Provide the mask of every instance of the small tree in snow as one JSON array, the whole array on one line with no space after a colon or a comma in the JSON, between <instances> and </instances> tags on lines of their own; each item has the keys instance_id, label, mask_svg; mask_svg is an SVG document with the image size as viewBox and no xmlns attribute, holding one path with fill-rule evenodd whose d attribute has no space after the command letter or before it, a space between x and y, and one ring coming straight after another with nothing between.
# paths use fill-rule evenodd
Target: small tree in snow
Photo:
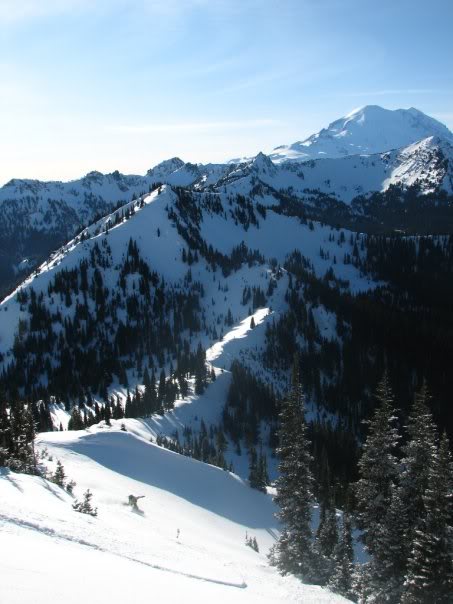
<instances>
[{"instance_id":1,"label":"small tree in snow","mask_svg":"<svg viewBox=\"0 0 453 604\"><path fill-rule=\"evenodd\" d=\"M93 516L97 516L97 508L93 508L91 503L92 495L91 491L88 488L83 497L83 501L77 500L72 506L75 511Z\"/></svg>"},{"instance_id":2,"label":"small tree in snow","mask_svg":"<svg viewBox=\"0 0 453 604\"><path fill-rule=\"evenodd\" d=\"M65 475L64 467L60 460L58 460L56 465L56 469L55 472L52 477L52 481L56 484L61 487L64 487L64 482L66 478L66 473Z\"/></svg>"}]
</instances>

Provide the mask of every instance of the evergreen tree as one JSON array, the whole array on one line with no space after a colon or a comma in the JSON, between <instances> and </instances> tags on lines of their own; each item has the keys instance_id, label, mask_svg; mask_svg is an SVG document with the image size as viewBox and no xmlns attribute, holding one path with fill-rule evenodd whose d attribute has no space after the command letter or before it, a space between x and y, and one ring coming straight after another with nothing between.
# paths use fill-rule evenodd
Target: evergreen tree
<instances>
[{"instance_id":1,"label":"evergreen tree","mask_svg":"<svg viewBox=\"0 0 453 604\"><path fill-rule=\"evenodd\" d=\"M82 501L77 500L72 506L75 511L93 516L97 516L97 508L93 508L91 501L93 496L90 490L88 488L83 497Z\"/></svg>"},{"instance_id":2,"label":"evergreen tree","mask_svg":"<svg viewBox=\"0 0 453 604\"><path fill-rule=\"evenodd\" d=\"M56 469L55 472L52 477L52 481L59 486L63 488L64 486L64 482L66 478L66 473L65 475L64 467L60 460L58 460L56 465Z\"/></svg>"},{"instance_id":3,"label":"evergreen tree","mask_svg":"<svg viewBox=\"0 0 453 604\"><path fill-rule=\"evenodd\" d=\"M254 447L251 447L249 454L249 483L251 487L266 493L266 485L268 484L269 480L267 472L267 464L266 457L261 451L259 456L259 458Z\"/></svg>"},{"instance_id":4,"label":"evergreen tree","mask_svg":"<svg viewBox=\"0 0 453 604\"><path fill-rule=\"evenodd\" d=\"M374 557L370 563L369 586L373 593L373 601L378 602L386 602L399 603L401 598L407 562L407 547L406 543L408 530L408 521L406 508L401 497L401 488L392 484L390 503L382 525L382 529L377 538Z\"/></svg>"},{"instance_id":5,"label":"evergreen tree","mask_svg":"<svg viewBox=\"0 0 453 604\"><path fill-rule=\"evenodd\" d=\"M269 477L268 472L267 459L266 454L261 451L259 456L258 467L259 479L261 483L263 492L266 492L266 487L269 483Z\"/></svg>"},{"instance_id":6,"label":"evergreen tree","mask_svg":"<svg viewBox=\"0 0 453 604\"><path fill-rule=\"evenodd\" d=\"M161 408L162 408L166 393L166 378L165 369L162 369L160 374L158 390L158 399L160 407Z\"/></svg>"},{"instance_id":7,"label":"evergreen tree","mask_svg":"<svg viewBox=\"0 0 453 604\"><path fill-rule=\"evenodd\" d=\"M335 506L332 500L327 501L327 505L324 501L321 506L320 520L314 544L314 555L313 562L315 570L314 574L317 582L323 585L327 583L333 571L333 560L332 556L334 549L338 542L338 531Z\"/></svg>"},{"instance_id":8,"label":"evergreen tree","mask_svg":"<svg viewBox=\"0 0 453 604\"><path fill-rule=\"evenodd\" d=\"M312 544L311 521L311 504L313 497L313 480L310 469L311 460L305 420L304 405L304 397L299 377L298 359L296 359L293 371L293 386L290 396L283 402L280 415L279 446L277 450L280 459L279 468L280 475L276 482L277 492L275 499L280 508L278 516L284 526L279 539L271 555L271 559L278 567L282 573L292 573L301 575L306 579L310 580L312 576Z\"/></svg>"},{"instance_id":9,"label":"evergreen tree","mask_svg":"<svg viewBox=\"0 0 453 604\"><path fill-rule=\"evenodd\" d=\"M333 592L338 593L346 598L350 599L354 599L353 584L353 579L354 557L352 539L351 521L348 512L343 514L341 533L339 540L333 551L333 570L328 582L328 586Z\"/></svg>"},{"instance_id":10,"label":"evergreen tree","mask_svg":"<svg viewBox=\"0 0 453 604\"><path fill-rule=\"evenodd\" d=\"M357 517L358 525L362 532L361 538L367 551L372 555L376 555L377 541L382 529L382 524L391 500L392 485L396 482L398 475L398 461L395 453L399 438L398 432L395 426L396 420L394 408L394 400L387 375L384 376L378 386L375 396L379 404L372 419L368 423L369 431L359 463L360 478L355 487L357 506Z\"/></svg>"},{"instance_id":11,"label":"evergreen tree","mask_svg":"<svg viewBox=\"0 0 453 604\"><path fill-rule=\"evenodd\" d=\"M432 459L429 469L427 487L423 497L425 515L419 522L415 531L415 536L408 564L408 571L401 603L406 604L426 604L430 603L445 604L453 602L453 528L451 524L452 516L453 480L453 465L447 437L444 433L438 450Z\"/></svg>"},{"instance_id":12,"label":"evergreen tree","mask_svg":"<svg viewBox=\"0 0 453 604\"><path fill-rule=\"evenodd\" d=\"M71 412L71 416L68 423L68 430L80 430L84 428L84 421L83 421L81 413L78 407L74 405Z\"/></svg>"},{"instance_id":13,"label":"evergreen tree","mask_svg":"<svg viewBox=\"0 0 453 604\"><path fill-rule=\"evenodd\" d=\"M331 500L324 514L324 519L317 533L317 540L319 543L322 554L329 558L332 554L334 549L338 542L338 532L335 506Z\"/></svg>"},{"instance_id":14,"label":"evergreen tree","mask_svg":"<svg viewBox=\"0 0 453 604\"><path fill-rule=\"evenodd\" d=\"M259 489L259 480L257 464L257 456L256 451L252 446L249 451L249 474L248 479L251 488Z\"/></svg>"},{"instance_id":15,"label":"evergreen tree","mask_svg":"<svg viewBox=\"0 0 453 604\"><path fill-rule=\"evenodd\" d=\"M420 392L416 394L411 412L409 416L407 428L408 436L408 442L403 448L403 454L401 484L402 488L401 495L407 516L409 531L406 541L408 557L414 537L414 532L425 512L423 499L428 483L428 478L433 459L436 455L436 429L428 406L430 398L425 382Z\"/></svg>"},{"instance_id":16,"label":"evergreen tree","mask_svg":"<svg viewBox=\"0 0 453 604\"><path fill-rule=\"evenodd\" d=\"M9 448L6 457L5 464L13 470L19 472L30 474L39 474L38 470L34 445L35 433L35 428L31 406L17 402L12 405L10 411L10 421Z\"/></svg>"},{"instance_id":17,"label":"evergreen tree","mask_svg":"<svg viewBox=\"0 0 453 604\"><path fill-rule=\"evenodd\" d=\"M0 398L0 466L6 465L6 460L8 456L11 443L11 424L9 415L6 404Z\"/></svg>"},{"instance_id":18,"label":"evergreen tree","mask_svg":"<svg viewBox=\"0 0 453 604\"><path fill-rule=\"evenodd\" d=\"M371 560L367 565L364 575L367 589L374 593L380 593L388 588L388 578L384 573L389 571L387 560L387 544L385 539L389 537L388 514L399 470L398 460L395 454L399 438L398 432L395 426L396 420L394 409L394 399L386 373L379 384L375 395L379 404L372 419L368 423L369 431L359 463L360 478L355 487L357 510L357 523L362 532L361 538L366 550L371 556Z\"/></svg>"},{"instance_id":19,"label":"evergreen tree","mask_svg":"<svg viewBox=\"0 0 453 604\"><path fill-rule=\"evenodd\" d=\"M107 426L111 426L111 418L112 416L110 402L107 400L104 407L104 415L105 423Z\"/></svg>"}]
</instances>

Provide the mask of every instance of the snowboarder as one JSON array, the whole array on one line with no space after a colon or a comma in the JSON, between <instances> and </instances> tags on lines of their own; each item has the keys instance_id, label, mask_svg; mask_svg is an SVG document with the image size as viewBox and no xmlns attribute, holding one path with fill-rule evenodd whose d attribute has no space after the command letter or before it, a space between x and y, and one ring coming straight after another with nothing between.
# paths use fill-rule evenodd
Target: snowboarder
<instances>
[{"instance_id":1,"label":"snowboarder","mask_svg":"<svg viewBox=\"0 0 453 604\"><path fill-rule=\"evenodd\" d=\"M128 505L130 505L134 511L139 511L138 504L137 506L138 499L146 497L144 496L139 496L129 495L128 500Z\"/></svg>"}]
</instances>

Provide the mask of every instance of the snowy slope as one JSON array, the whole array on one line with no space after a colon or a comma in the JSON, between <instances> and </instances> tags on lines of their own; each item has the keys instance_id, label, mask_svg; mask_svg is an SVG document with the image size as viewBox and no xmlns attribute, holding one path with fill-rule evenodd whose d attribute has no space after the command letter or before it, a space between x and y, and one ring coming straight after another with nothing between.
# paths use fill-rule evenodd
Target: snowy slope
<instances>
[{"instance_id":1,"label":"snowy slope","mask_svg":"<svg viewBox=\"0 0 453 604\"><path fill-rule=\"evenodd\" d=\"M399 185L404 188L419 183L421 193L431 192L440 188L450 193L453 191L453 143L437 137L430 137L397 150L369 155L352 155L344 157L279 163L273 164L270 157L261 153L255 158L237 166L218 183L219 188L226 185L227 190L248 196L259 181L277 191L285 191L293 197L305 201L311 201L314 193L326 195L335 200L349 204L355 197L373 192L384 192L392 185ZM271 197L268 203L275 204L275 199Z\"/></svg>"},{"instance_id":2,"label":"snowy slope","mask_svg":"<svg viewBox=\"0 0 453 604\"><path fill-rule=\"evenodd\" d=\"M275 162L292 161L302 161L307 159L336 158L350 155L378 153L407 146L427 137L437 136L453 143L453 134L443 124L414 108L407 109L388 110L378 106L371 105L357 109L345 116L333 122L326 128L302 141L276 147L270 155L271 159Z\"/></svg>"},{"instance_id":3,"label":"snowy slope","mask_svg":"<svg viewBox=\"0 0 453 604\"><path fill-rule=\"evenodd\" d=\"M40 478L14 474L2 469L0 476L0 529L2 534L0 600L8 604L47 604L50 600L78 604L82 601L110 604L139 603L150 596L170 602L270 602L340 603L347 601L319 587L304 585L294 577L282 577L268 565L266 555L278 533L271 497L251 489L235 475L173 453L151 443L145 430L140 434L124 432L116 426L109 429L93 427L87 431L43 434L39 438L39 449L46 448L53 461L44 460L50 469L54 469L56 459L61 460L69 477L77 482L75 496L79 498L88 487L93 493L99 516L95 518L72 511L72 497L55 485ZM125 504L130 493L145 496L140 502L141 513L134 513ZM246 532L257 539L260 549L259 554L244 545Z\"/></svg>"},{"instance_id":4,"label":"snowy slope","mask_svg":"<svg viewBox=\"0 0 453 604\"><path fill-rule=\"evenodd\" d=\"M96 217L104 215L116 207L150 191L158 183L166 183L176 186L195 186L202 188L211 186L232 169L227 165L211 164L204 166L185 163L177 157L160 163L142 176L121 174L117 171L107 175L94 171L80 179L68 182L43 182L36 180L14 179L0 188L0 211L2 218L0 225L0 291L15 282L21 274L26 273L53 250L78 232L82 226L90 224Z\"/></svg>"},{"instance_id":5,"label":"snowy slope","mask_svg":"<svg viewBox=\"0 0 453 604\"><path fill-rule=\"evenodd\" d=\"M186 426L198 435L202 418L207 426L219 425L231 380L230 367L235 358L251 369L258 378L282 394L288 389L287 374L276 375L264 369L260 355L265 345L266 327L278 320L288 307L285 298L289 280L285 271L276 272L269 262L282 264L288 254L297 249L310 260L317 275L322 278L330 268L353 293L375 287L376 283L359 273L352 263L345 263L345 257L352 254L351 233L344 231L341 239L339 231L315 222L312 227L293 218L268 210L266 218L245 229L227 214L231 208L227 194L217 194L224 210L218 213L203 210L199 231L204 240L222 253L229 255L235 247L244 242L252 249L260 250L265 259L264 264L246 264L226 276L220 271L213 272L211 266L202 257L190 267L193 281L201 282L204 289L200 310L207 329L182 336L189 338L192 351L200 341L206 351L206 360L214 367L217 378L200 397L194 395L192 386L188 398L176 400L175 409L162 416L156 415L146 421L149 436L163 435L173 438L176 429L181 437ZM115 222L112 215L105 217L84 231L86 240L73 240L59 250L14 292L0 303L0 348L1 368L6 368L14 358L14 342L21 326L30 322L28 306L21 303L17 293L33 288L37 296L43 295L46 307L56 317L61 315L61 320L55 320L52 326L56 341L63 328L62 323L66 318L73 320L79 303L83 303L83 294L72 295L72 303L68 307L59 295L48 296L49 286L58 273L76 268L82 259L89 259L94 246L104 249L108 245L111 250L111 265L103 269L103 281L108 288L115 290L120 266L131 237L137 242L141 256L171 287L184 289L188 266L181 261L182 250L187 250L187 245L169 218L168 211L174 210L178 195L168 186L163 186L161 193L157 191L144 198L143 207L139 200L126 205L127 209L135 207L135 215L105 232L105 225ZM266 293L271 279L274 283L273 292L267 296L265 306L256 310L253 315L256 328L250 329L250 304L242 304L244 287L259 287ZM319 330L324 338L337 339L336 320L320 307L314 311ZM248 455L237 455L232 448L224 455L242 477L248 476ZM51 407L54 425L67 427L69 416L62 404ZM125 404L127 389L119 383L119 377L115 376L108 390ZM128 372L129 388L133 391L136 386L143 390L143 375L130 368ZM269 473L275 478L275 458L269 458ZM268 442L269 426L261 426L263 441ZM158 361L155 357L143 361L155 367ZM225 324L228 311L232 316L233 326ZM58 363L58 351L54 351L53 363ZM115 328L111 329L109 337L115 338ZM164 367L168 376L169 365L166 361ZM103 401L94 393L94 400ZM206 195L201 193L201 204Z\"/></svg>"},{"instance_id":6,"label":"snowy slope","mask_svg":"<svg viewBox=\"0 0 453 604\"><path fill-rule=\"evenodd\" d=\"M44 182L33 180L12 180L0 188L0 209L7 211L15 201L18 208L23 208L22 229L35 229L47 231L59 226L57 220L61 216L68 221L68 228L91 222L97 213L105 214L111 207L119 202L125 203L135 196L145 194L154 183L167 181L174 185L186 186L194 182L199 176L197 171L194 175L193 168L176 158L157 165L144 176L121 174L117 171L111 174L103 174L99 172L91 172L79 180L67 182Z\"/></svg>"},{"instance_id":7,"label":"snowy slope","mask_svg":"<svg viewBox=\"0 0 453 604\"><path fill-rule=\"evenodd\" d=\"M81 179L67 182L29 180L23 179L13 179L0 188L0 209L7 212L11 205L20 202L19 207L23 206L25 210L24 215L27 219L21 227L49 230L56 225L55 217L65 212L75 219L77 225L91 221L97 212L106 213L111 206L120 202L124 203L131 200L133 196L144 195L155 183L166 183L176 186L189 186L197 183L206 184L217 182L222 175L230 170L230 166L220 164L196 165L184 162L178 158L173 158L160 163L143 175L124 175L116 171L110 174L105 174L95 171L89 173Z\"/></svg>"},{"instance_id":8,"label":"snowy slope","mask_svg":"<svg viewBox=\"0 0 453 604\"><path fill-rule=\"evenodd\" d=\"M103 270L104 283L111 288L115 285L118 275L117 266L124 258L126 248L131 237L136 240L142 257L167 281L180 286L187 271L187 265L181 262L181 252L188 246L169 219L167 209L175 205L176 195L170 187L165 185L161 193L157 191L145 197L143 208L138 201L127 204L125 208L135 207L135 215L105 232L106 226L114 223L114 214L110 214L83 231L89 239L82 241L78 238L70 241L56 252L0 304L0 352L7 353L3 362L8 363L8 354L11 349L20 319L27 319L28 315L16 298L20 289L32 287L38 293L47 294L49 284L59 271L76 268L82 259L88 259L93 246L108 243L112 251L112 266ZM274 258L282 264L287 255L297 249L312 261L316 273L322 277L331 266L338 278L347 280L352 291L358 291L375 286L368 278L361 276L354 266L343 262L345 253L351 254L352 248L349 241L351 233L345 230L345 242L340 244L337 239L329 240L334 229L316 223L313 229L293 218L269 211L266 218L246 230L228 216L229 203L227 195L218 197L226 210L221 214L204 212L199 231L207 243L225 254L231 254L234 247L244 242L251 250L258 249L267 260ZM220 276L217 281L206 262L202 260L191 267L193 279L204 284L207 317L215 324L219 316L224 317L229 307L237 321L245 319L249 310L240 303L242 291L245 285L260 285L263 289L267 289L269 277L268 267L246 267L226 278ZM48 306L68 316L74 316L75 304L66 309L59 298L47 300ZM319 251L321 246L330 254L330 258L321 258ZM224 287L229 291L228 296L223 292ZM331 264L334 257L339 261ZM219 289L219 280L223 287Z\"/></svg>"}]
</instances>

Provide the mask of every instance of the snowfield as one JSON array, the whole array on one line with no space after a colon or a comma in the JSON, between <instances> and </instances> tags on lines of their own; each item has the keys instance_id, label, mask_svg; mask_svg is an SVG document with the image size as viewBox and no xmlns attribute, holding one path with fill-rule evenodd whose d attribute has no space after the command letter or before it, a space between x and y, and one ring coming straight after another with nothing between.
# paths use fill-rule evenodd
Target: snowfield
<instances>
[{"instance_id":1,"label":"snowfield","mask_svg":"<svg viewBox=\"0 0 453 604\"><path fill-rule=\"evenodd\" d=\"M337 158L352 155L377 153L405 147L427 137L438 136L453 142L453 136L446 126L415 108L390 110L374 105L369 105L356 109L345 116L332 122L328 127L302 141L276 147L270 155L271 159L277 163L285 161L302 161L308 159Z\"/></svg>"},{"instance_id":2,"label":"snowfield","mask_svg":"<svg viewBox=\"0 0 453 604\"><path fill-rule=\"evenodd\" d=\"M254 491L236 475L161 448L150 442L145 426L141 432L137 430L138 420L124 420L128 432L121 431L120 422L114 422L111 428L100 425L83 431L40 434L37 449L46 449L52 460L43 460L52 469L57 459L63 462L68 478L76 480L75 496L80 498L87 487L94 493L93 504L99 508L97 517L77 513L72 508L73 498L61 488L41 478L15 474L5 469L0 472L0 525L2 544L0 552L0 601L5 604L48 604L49 600L71 604L83 601L109 604L141 602L151 596L165 598L165 602L270 602L338 603L347 601L319 587L305 585L293 577L282 577L268 563L266 556L278 534L278 524L274 517L275 507L270 496ZM134 512L126 503L129 494L146 496L139 501L140 512ZM258 541L260 552L256 553L244 544L246 532ZM136 428L129 432L130 422Z\"/></svg>"}]
</instances>

